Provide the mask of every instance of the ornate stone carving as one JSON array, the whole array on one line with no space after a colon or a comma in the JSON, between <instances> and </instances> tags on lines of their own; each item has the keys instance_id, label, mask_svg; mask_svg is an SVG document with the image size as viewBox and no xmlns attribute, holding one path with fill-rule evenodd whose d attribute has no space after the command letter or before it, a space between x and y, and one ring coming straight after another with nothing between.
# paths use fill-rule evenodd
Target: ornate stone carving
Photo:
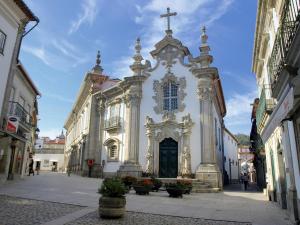
<instances>
[{"instance_id":1,"label":"ornate stone carving","mask_svg":"<svg viewBox=\"0 0 300 225\"><path fill-rule=\"evenodd\" d=\"M197 93L200 100L208 100L210 97L211 92L211 88L208 87L198 86Z\"/></svg>"},{"instance_id":2,"label":"ornate stone carving","mask_svg":"<svg viewBox=\"0 0 300 225\"><path fill-rule=\"evenodd\" d=\"M175 121L176 119L176 117L174 113L175 112L165 111L162 118L164 122L169 121Z\"/></svg>"},{"instance_id":3,"label":"ornate stone carving","mask_svg":"<svg viewBox=\"0 0 300 225\"><path fill-rule=\"evenodd\" d=\"M146 172L152 174L158 172L158 164L159 144L163 139L168 138L172 138L178 142L178 152L180 155L181 160L180 163L180 174L187 176L191 174L191 164L190 145L190 141L191 129L194 124L189 114L185 116L183 116L181 122L177 122L176 119L175 114L171 112L165 112L163 121L159 123L155 123L151 117L147 116L145 124L146 130L146 134L148 138L147 152L145 156L146 158Z\"/></svg>"},{"instance_id":4,"label":"ornate stone carving","mask_svg":"<svg viewBox=\"0 0 300 225\"><path fill-rule=\"evenodd\" d=\"M154 110L157 114L161 114L165 112L167 110L163 110L163 88L164 84L170 82L174 82L177 86L178 84L178 109L173 111L175 112L175 113L179 111L180 112L184 111L185 107L185 104L183 103L184 97L185 99L186 94L184 91L186 87L186 81L185 77L182 77L178 79L172 72L168 71L164 77L162 78L160 82L158 80L154 80L153 85L153 89L155 94L153 97L154 101L155 99L156 105L154 106Z\"/></svg>"},{"instance_id":5,"label":"ornate stone carving","mask_svg":"<svg viewBox=\"0 0 300 225\"><path fill-rule=\"evenodd\" d=\"M104 98L100 96L98 97L97 98L98 102L97 100L97 112L100 113L104 111L106 107L106 102Z\"/></svg>"},{"instance_id":6,"label":"ornate stone carving","mask_svg":"<svg viewBox=\"0 0 300 225\"><path fill-rule=\"evenodd\" d=\"M140 86L136 85L132 85L126 93L124 97L124 101L127 107L131 107L129 106L132 105L137 106L140 102L141 96L141 92L142 94Z\"/></svg>"}]
</instances>

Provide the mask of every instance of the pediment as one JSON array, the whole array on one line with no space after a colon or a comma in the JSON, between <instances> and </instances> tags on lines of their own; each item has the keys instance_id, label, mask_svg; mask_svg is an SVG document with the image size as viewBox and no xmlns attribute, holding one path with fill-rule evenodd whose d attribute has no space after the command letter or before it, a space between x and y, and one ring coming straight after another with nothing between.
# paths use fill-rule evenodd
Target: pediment
<instances>
[{"instance_id":1,"label":"pediment","mask_svg":"<svg viewBox=\"0 0 300 225\"><path fill-rule=\"evenodd\" d=\"M158 55L168 46L175 48L180 52L182 56L186 56L190 55L189 49L182 44L182 42L177 39L176 39L171 36L166 35L163 39L156 44L155 45L155 50L154 50L150 52L153 58L157 58Z\"/></svg>"}]
</instances>

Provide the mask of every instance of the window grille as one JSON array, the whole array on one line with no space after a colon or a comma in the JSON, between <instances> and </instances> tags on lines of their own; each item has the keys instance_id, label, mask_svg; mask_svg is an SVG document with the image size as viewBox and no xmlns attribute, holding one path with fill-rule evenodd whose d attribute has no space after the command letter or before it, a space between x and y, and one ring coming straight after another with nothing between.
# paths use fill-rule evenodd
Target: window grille
<instances>
[{"instance_id":1,"label":"window grille","mask_svg":"<svg viewBox=\"0 0 300 225\"><path fill-rule=\"evenodd\" d=\"M177 110L178 108L178 85L175 84L171 82L167 82L163 87L163 95L164 99L163 103L163 109L169 111Z\"/></svg>"},{"instance_id":2,"label":"window grille","mask_svg":"<svg viewBox=\"0 0 300 225\"><path fill-rule=\"evenodd\" d=\"M3 54L4 52L5 43L6 39L6 35L1 29L0 31L0 53Z\"/></svg>"}]
</instances>

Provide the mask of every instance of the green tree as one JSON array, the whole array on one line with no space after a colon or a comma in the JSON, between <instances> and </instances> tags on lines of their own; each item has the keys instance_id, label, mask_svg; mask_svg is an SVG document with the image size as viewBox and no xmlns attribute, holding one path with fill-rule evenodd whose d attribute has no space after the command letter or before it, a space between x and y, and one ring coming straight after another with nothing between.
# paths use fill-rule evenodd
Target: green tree
<instances>
[{"instance_id":1,"label":"green tree","mask_svg":"<svg viewBox=\"0 0 300 225\"><path fill-rule=\"evenodd\" d=\"M240 145L245 145L250 146L250 137L249 135L241 134L236 134L235 136L237 139Z\"/></svg>"}]
</instances>

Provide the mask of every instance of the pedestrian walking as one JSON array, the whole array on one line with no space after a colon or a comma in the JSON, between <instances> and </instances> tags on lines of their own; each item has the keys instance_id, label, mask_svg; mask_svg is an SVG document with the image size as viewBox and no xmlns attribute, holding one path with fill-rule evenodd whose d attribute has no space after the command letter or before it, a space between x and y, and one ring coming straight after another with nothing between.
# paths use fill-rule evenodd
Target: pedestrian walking
<instances>
[{"instance_id":1,"label":"pedestrian walking","mask_svg":"<svg viewBox=\"0 0 300 225\"><path fill-rule=\"evenodd\" d=\"M32 158L30 159L29 168L29 172L28 176L30 176L31 172L32 173L34 177L34 173L33 166L34 162Z\"/></svg>"},{"instance_id":2,"label":"pedestrian walking","mask_svg":"<svg viewBox=\"0 0 300 225\"><path fill-rule=\"evenodd\" d=\"M244 185L244 189L246 192L248 185L249 177L247 173L244 173L243 179Z\"/></svg>"}]
</instances>

